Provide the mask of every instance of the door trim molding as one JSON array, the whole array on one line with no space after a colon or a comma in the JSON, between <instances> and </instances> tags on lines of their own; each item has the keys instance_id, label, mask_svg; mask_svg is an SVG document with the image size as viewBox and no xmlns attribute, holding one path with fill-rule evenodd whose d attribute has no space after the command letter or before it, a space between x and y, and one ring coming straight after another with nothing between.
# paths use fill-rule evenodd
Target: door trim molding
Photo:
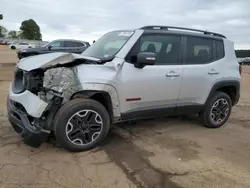
<instances>
[{"instance_id":1,"label":"door trim molding","mask_svg":"<svg viewBox=\"0 0 250 188\"><path fill-rule=\"evenodd\" d=\"M181 104L177 104L161 105L156 106L139 108L122 113L121 116L122 121L138 120L142 119L146 119L162 117L166 116L183 115L189 115L198 113L202 111L204 107L204 105L195 103L185 103Z\"/></svg>"}]
</instances>

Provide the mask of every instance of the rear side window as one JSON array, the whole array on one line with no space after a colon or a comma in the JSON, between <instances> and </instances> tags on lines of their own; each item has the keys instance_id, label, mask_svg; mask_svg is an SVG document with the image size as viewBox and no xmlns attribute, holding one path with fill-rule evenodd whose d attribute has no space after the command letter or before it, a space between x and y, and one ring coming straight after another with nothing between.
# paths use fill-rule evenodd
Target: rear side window
<instances>
[{"instance_id":1,"label":"rear side window","mask_svg":"<svg viewBox=\"0 0 250 188\"><path fill-rule=\"evenodd\" d=\"M64 47L76 47L76 43L72 41L64 41Z\"/></svg>"},{"instance_id":2,"label":"rear side window","mask_svg":"<svg viewBox=\"0 0 250 188\"><path fill-rule=\"evenodd\" d=\"M223 41L220 41L216 40L215 43L216 50L216 54L215 57L216 55L216 60L224 58L224 54L225 56L224 51L224 46Z\"/></svg>"},{"instance_id":3,"label":"rear side window","mask_svg":"<svg viewBox=\"0 0 250 188\"><path fill-rule=\"evenodd\" d=\"M192 37L188 36L187 38L186 59L186 64L203 64L207 63L212 62L213 58L213 40L199 37Z\"/></svg>"}]
</instances>

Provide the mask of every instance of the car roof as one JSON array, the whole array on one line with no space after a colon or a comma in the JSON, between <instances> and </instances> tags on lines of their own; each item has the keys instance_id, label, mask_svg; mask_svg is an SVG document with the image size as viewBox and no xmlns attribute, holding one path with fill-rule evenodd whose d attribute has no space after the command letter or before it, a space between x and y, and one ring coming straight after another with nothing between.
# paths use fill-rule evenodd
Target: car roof
<instances>
[{"instance_id":1,"label":"car roof","mask_svg":"<svg viewBox=\"0 0 250 188\"><path fill-rule=\"evenodd\" d=\"M54 40L50 42L61 41L70 41L75 42L88 43L87 41L83 41L74 39L56 39L58 40Z\"/></svg>"}]
</instances>

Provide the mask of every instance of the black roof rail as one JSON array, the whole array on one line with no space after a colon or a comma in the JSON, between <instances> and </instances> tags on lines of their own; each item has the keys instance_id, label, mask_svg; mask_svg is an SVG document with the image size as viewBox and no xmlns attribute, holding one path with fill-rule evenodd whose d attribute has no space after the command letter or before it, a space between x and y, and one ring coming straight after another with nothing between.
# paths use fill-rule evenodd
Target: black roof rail
<instances>
[{"instance_id":1,"label":"black roof rail","mask_svg":"<svg viewBox=\"0 0 250 188\"><path fill-rule=\"evenodd\" d=\"M196 29L186 28L182 27L168 26L162 26L153 25L149 26L146 26L139 28L144 30L147 29L163 30L175 29L178 30L182 30L191 31L200 32L206 35L211 35L219 37L226 38L225 36L221 34L208 31Z\"/></svg>"}]
</instances>

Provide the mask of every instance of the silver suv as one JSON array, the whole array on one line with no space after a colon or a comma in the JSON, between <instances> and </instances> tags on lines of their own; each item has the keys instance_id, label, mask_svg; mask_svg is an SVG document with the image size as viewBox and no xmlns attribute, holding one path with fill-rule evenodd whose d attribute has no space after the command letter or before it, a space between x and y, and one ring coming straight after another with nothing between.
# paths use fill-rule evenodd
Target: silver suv
<instances>
[{"instance_id":1,"label":"silver suv","mask_svg":"<svg viewBox=\"0 0 250 188\"><path fill-rule=\"evenodd\" d=\"M217 128L223 125L229 118L232 106L237 104L240 94L240 68L235 55L233 42L227 40L225 36L211 32L177 27L159 26L148 26L133 30L114 31L107 33L81 54L63 53L54 53L25 58L20 60L15 69L15 80L10 84L8 102L8 114L9 120L16 132L22 136L26 144L37 147L47 138L49 134L54 134L58 143L69 150L74 151L82 151L90 149L96 146L106 137L111 125L120 122L175 115L197 114L205 126L211 128Z\"/></svg>"}]
</instances>

